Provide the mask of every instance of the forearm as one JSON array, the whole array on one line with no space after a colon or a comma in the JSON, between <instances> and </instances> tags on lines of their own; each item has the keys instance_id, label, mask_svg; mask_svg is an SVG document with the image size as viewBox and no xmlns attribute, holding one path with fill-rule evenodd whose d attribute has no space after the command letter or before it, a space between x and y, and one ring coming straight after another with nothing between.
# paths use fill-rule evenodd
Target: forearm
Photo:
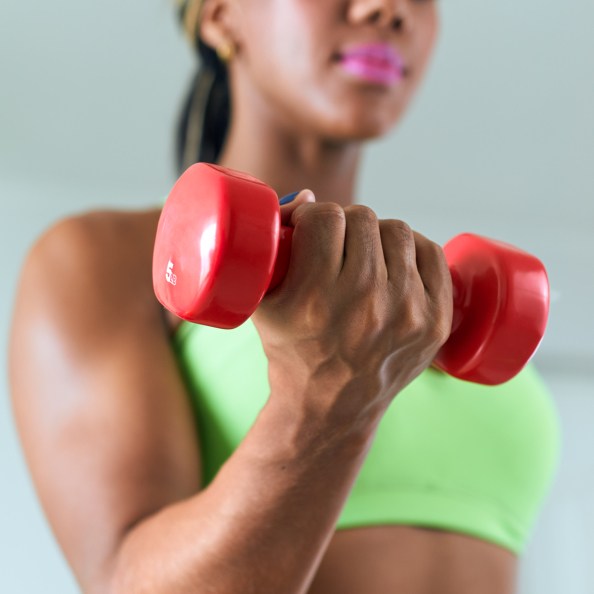
<instances>
[{"instance_id":1,"label":"forearm","mask_svg":"<svg viewBox=\"0 0 594 594\"><path fill-rule=\"evenodd\" d=\"M324 433L322 421L314 428L311 422L294 418L280 407L269 403L263 410L245 440L206 489L190 499L171 506L135 526L125 537L118 553L113 576L114 593L134 594L143 592L175 594L214 592L218 594L240 592L298 594L306 591L333 532L335 524L372 439L376 423L375 419L361 422L357 428Z\"/></svg>"}]
</instances>

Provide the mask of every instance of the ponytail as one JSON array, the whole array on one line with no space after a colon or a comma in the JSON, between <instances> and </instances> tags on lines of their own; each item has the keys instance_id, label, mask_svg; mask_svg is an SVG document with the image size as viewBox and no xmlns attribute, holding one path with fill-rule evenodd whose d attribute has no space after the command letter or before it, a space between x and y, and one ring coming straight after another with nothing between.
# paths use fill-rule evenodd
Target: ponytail
<instances>
[{"instance_id":1,"label":"ponytail","mask_svg":"<svg viewBox=\"0 0 594 594\"><path fill-rule=\"evenodd\" d=\"M230 98L227 69L218 57L215 51L198 39L196 43L197 53L200 59L200 66L193 79L177 121L175 151L178 176L197 161L216 163L219 157L225 141L228 129L230 116Z\"/></svg>"}]
</instances>

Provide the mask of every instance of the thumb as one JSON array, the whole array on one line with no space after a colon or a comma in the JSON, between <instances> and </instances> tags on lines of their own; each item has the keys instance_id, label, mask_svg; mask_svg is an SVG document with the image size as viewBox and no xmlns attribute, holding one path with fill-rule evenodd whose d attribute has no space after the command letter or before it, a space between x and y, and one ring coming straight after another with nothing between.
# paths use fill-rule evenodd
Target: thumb
<instances>
[{"instance_id":1,"label":"thumb","mask_svg":"<svg viewBox=\"0 0 594 594\"><path fill-rule=\"evenodd\" d=\"M312 191L308 189L304 189L304 190L290 194L280 199L279 203L280 207L281 225L290 226L292 213L302 204L311 203L315 202L315 197Z\"/></svg>"}]
</instances>

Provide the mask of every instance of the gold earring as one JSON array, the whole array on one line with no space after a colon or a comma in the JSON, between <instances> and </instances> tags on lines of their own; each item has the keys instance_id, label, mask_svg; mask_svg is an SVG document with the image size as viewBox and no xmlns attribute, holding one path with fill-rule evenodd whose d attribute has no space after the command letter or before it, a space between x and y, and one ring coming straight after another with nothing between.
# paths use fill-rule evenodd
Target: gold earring
<instances>
[{"instance_id":1,"label":"gold earring","mask_svg":"<svg viewBox=\"0 0 594 594\"><path fill-rule=\"evenodd\" d=\"M220 45L216 48L216 52L219 60L225 64L229 63L235 55L235 47L232 41L227 41Z\"/></svg>"}]
</instances>

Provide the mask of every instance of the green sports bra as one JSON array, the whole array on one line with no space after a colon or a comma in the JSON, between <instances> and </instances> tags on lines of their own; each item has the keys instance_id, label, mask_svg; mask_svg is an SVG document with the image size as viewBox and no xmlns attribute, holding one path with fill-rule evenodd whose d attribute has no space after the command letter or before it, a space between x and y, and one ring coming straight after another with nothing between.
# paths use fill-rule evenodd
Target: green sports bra
<instances>
[{"instance_id":1,"label":"green sports bra","mask_svg":"<svg viewBox=\"0 0 594 594\"><path fill-rule=\"evenodd\" d=\"M542 501L552 480L558 459L559 435L557 419L550 395L534 369L530 366L507 384L491 387L462 382L430 367L397 396L380 423L372 446L340 516L336 529L375 525L400 524L429 527L467 534L495 543L517 553L522 551ZM250 320L235 330L222 330L183 322L173 338L173 346L194 406L200 434L203 469L203 484L207 485L243 439L269 396L266 358L257 331Z\"/></svg>"}]
</instances>

